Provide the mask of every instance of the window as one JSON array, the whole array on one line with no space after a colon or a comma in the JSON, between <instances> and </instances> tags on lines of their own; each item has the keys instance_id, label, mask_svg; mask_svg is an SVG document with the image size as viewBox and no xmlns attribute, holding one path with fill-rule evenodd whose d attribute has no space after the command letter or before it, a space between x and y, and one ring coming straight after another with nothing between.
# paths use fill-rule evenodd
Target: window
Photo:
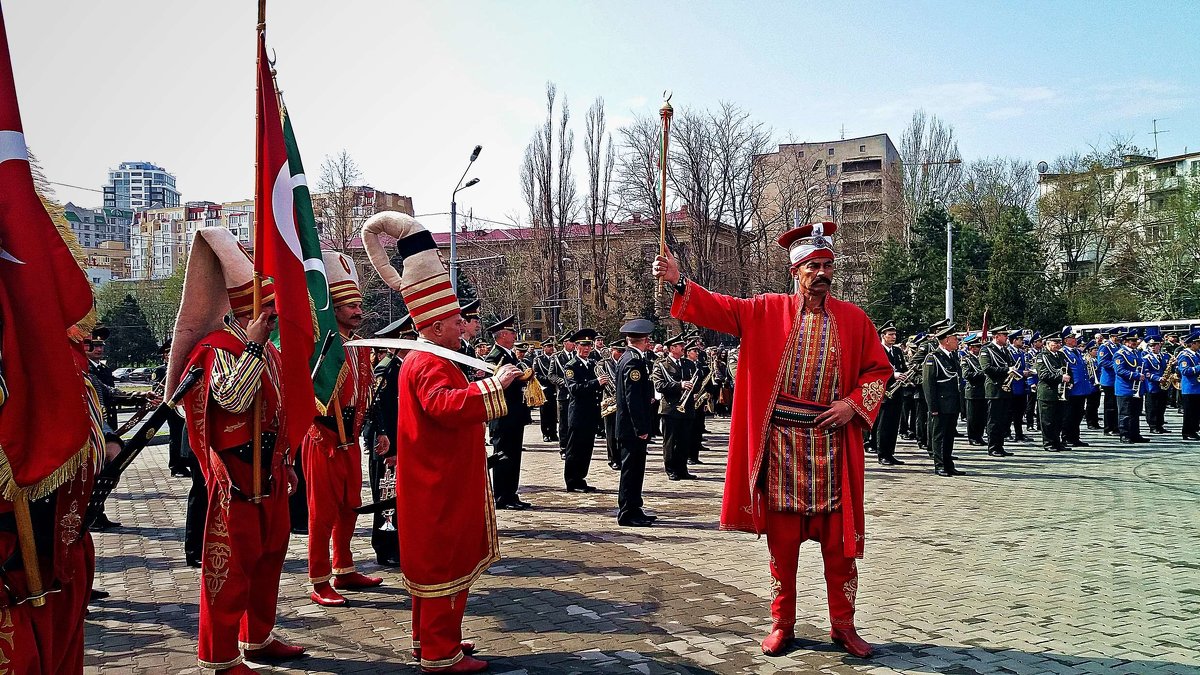
<instances>
[{"instance_id":1,"label":"window","mask_svg":"<svg viewBox=\"0 0 1200 675\"><path fill-rule=\"evenodd\" d=\"M532 309L532 316L534 321L539 321L543 320L543 309L536 307Z\"/></svg>"},{"instance_id":2,"label":"window","mask_svg":"<svg viewBox=\"0 0 1200 675\"><path fill-rule=\"evenodd\" d=\"M833 177L837 175L837 164L827 164L826 169L827 177Z\"/></svg>"},{"instance_id":3,"label":"window","mask_svg":"<svg viewBox=\"0 0 1200 675\"><path fill-rule=\"evenodd\" d=\"M827 151L827 155L830 156L834 156L835 151L834 148L829 148Z\"/></svg>"},{"instance_id":4,"label":"window","mask_svg":"<svg viewBox=\"0 0 1200 675\"><path fill-rule=\"evenodd\" d=\"M800 150L798 155L800 158L804 158L805 154L805 152L804 150ZM1195 168L1195 165L1193 165L1193 168Z\"/></svg>"},{"instance_id":5,"label":"window","mask_svg":"<svg viewBox=\"0 0 1200 675\"><path fill-rule=\"evenodd\" d=\"M860 145L859 148L859 152L861 153L866 152L866 146L864 145Z\"/></svg>"},{"instance_id":6,"label":"window","mask_svg":"<svg viewBox=\"0 0 1200 675\"><path fill-rule=\"evenodd\" d=\"M837 184L832 184L827 186L827 194L831 197L836 196L837 192Z\"/></svg>"},{"instance_id":7,"label":"window","mask_svg":"<svg viewBox=\"0 0 1200 675\"><path fill-rule=\"evenodd\" d=\"M843 173L874 171L882 171L882 159L860 159L862 160L847 161L842 163L842 169Z\"/></svg>"},{"instance_id":8,"label":"window","mask_svg":"<svg viewBox=\"0 0 1200 675\"><path fill-rule=\"evenodd\" d=\"M1200 161L1193 160L1190 165L1190 173L1192 177L1200 176Z\"/></svg>"}]
</instances>

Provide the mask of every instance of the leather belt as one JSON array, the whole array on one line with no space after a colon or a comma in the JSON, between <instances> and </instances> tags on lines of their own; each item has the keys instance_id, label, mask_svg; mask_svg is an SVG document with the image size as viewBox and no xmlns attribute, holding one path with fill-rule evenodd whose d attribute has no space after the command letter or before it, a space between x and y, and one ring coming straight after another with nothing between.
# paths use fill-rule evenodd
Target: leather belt
<instances>
[{"instance_id":1,"label":"leather belt","mask_svg":"<svg viewBox=\"0 0 1200 675\"><path fill-rule=\"evenodd\" d=\"M343 427L348 435L352 435L356 409L354 406L342 408ZM335 417L330 414L325 416L316 416L316 421L324 426L328 429L336 433L338 429Z\"/></svg>"},{"instance_id":2,"label":"leather belt","mask_svg":"<svg viewBox=\"0 0 1200 675\"><path fill-rule=\"evenodd\" d=\"M777 426L810 428L817 426L816 419L820 414L829 409L830 406L813 402L804 401L780 394L777 399L772 411L770 422Z\"/></svg>"}]
</instances>

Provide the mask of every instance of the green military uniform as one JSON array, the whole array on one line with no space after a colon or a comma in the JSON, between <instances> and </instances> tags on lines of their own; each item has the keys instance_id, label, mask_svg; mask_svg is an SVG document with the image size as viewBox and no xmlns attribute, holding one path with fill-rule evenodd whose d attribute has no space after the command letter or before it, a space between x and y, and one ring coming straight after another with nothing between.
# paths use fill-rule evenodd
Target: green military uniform
<instances>
[{"instance_id":1,"label":"green military uniform","mask_svg":"<svg viewBox=\"0 0 1200 675\"><path fill-rule=\"evenodd\" d=\"M979 355L971 352L970 347L978 345L981 339L977 334L966 343L968 348L961 360L961 371L964 382L964 394L967 422L967 437L970 445L979 446L984 444L983 436L987 417L988 402L985 393L985 386L986 376L981 365Z\"/></svg>"},{"instance_id":2,"label":"green military uniform","mask_svg":"<svg viewBox=\"0 0 1200 675\"><path fill-rule=\"evenodd\" d=\"M1066 356L1062 350L1052 351L1047 348L1040 352L1034 362L1038 380L1036 396L1040 419L1043 449L1054 452L1068 450L1063 443L1062 434L1066 412L1065 396L1059 398L1063 387L1064 375L1068 373ZM1048 341L1061 343L1059 336L1051 336Z\"/></svg>"},{"instance_id":3,"label":"green military uniform","mask_svg":"<svg viewBox=\"0 0 1200 675\"><path fill-rule=\"evenodd\" d=\"M959 414L959 397L960 365L956 351L949 352L940 345L926 356L922 368L922 388L929 412L929 426L930 448L935 462L935 473L944 476L951 476L963 473L955 469L952 455L954 438ZM948 326L938 333L938 338L943 339L953 333L953 326Z\"/></svg>"},{"instance_id":4,"label":"green military uniform","mask_svg":"<svg viewBox=\"0 0 1200 675\"><path fill-rule=\"evenodd\" d=\"M1012 370L1015 366L1015 361L1007 345L1002 346L990 341L981 350L979 360L986 377L984 384L985 397L988 402L987 422L988 448L988 455L1002 457L1012 454L1004 449L1004 443L1010 421L1010 409L1012 398L1011 387L1004 386ZM994 333L1007 335L1007 328L1002 326L993 330Z\"/></svg>"}]
</instances>

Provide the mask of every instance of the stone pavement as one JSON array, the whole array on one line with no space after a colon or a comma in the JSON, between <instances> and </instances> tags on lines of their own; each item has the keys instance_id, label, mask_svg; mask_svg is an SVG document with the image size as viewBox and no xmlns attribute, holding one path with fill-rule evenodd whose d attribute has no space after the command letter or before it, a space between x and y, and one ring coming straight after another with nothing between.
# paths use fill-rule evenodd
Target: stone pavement
<instances>
[{"instance_id":1,"label":"stone pavement","mask_svg":"<svg viewBox=\"0 0 1200 675\"><path fill-rule=\"evenodd\" d=\"M1043 453L1033 444L1013 444L1016 456L998 460L962 443L958 465L970 475L950 479L933 476L929 459L908 442L897 453L908 464L884 469L867 457L867 557L861 561L857 620L862 636L878 648L872 661L851 658L830 645L819 550L811 543L801 549L798 647L780 658L764 658L758 646L768 627L770 587L765 539L717 530L728 421L711 419L707 453L694 481L668 482L661 468L661 445L652 445L645 494L648 508L661 517L650 529L620 528L614 521L617 476L604 462L600 440L589 479L602 490L590 495L564 493L557 447L541 443L536 423L527 429L522 495L535 510L499 513L503 559L472 589L465 633L478 640L495 673L885 673L1200 673L1200 444L1183 444L1176 435L1156 437L1151 445L1123 446L1089 431L1091 447L1060 454ZM87 629L86 673L194 673L198 572L182 564L182 521L188 480L168 477L165 445L155 445L140 456L110 499L108 513L125 527L95 535L98 558L97 586L113 596L93 606ZM326 610L308 602L304 537L293 536L281 590L278 628L287 638L310 647L312 656L290 668L261 668L262 672L349 673L415 672L409 652L409 602L397 574L386 570L384 588L350 595L351 607ZM367 535L354 542L361 569L376 571ZM1171 412L1167 428L1179 429L1179 417Z\"/></svg>"}]
</instances>

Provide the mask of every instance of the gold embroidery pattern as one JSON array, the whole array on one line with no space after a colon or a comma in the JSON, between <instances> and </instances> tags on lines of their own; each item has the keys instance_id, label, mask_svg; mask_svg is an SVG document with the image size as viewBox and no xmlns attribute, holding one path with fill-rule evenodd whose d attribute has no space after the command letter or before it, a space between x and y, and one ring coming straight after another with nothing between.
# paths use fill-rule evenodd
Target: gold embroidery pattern
<instances>
[{"instance_id":1,"label":"gold embroidery pattern","mask_svg":"<svg viewBox=\"0 0 1200 675\"><path fill-rule=\"evenodd\" d=\"M82 516L79 512L79 505L78 501L72 501L69 511L64 514L60 522L60 540L62 544L69 545L74 542L78 538L82 522Z\"/></svg>"},{"instance_id":2,"label":"gold embroidery pattern","mask_svg":"<svg viewBox=\"0 0 1200 675\"><path fill-rule=\"evenodd\" d=\"M863 388L863 405L867 411L873 411L880 403L885 392L885 386L883 380L876 380L866 384Z\"/></svg>"},{"instance_id":3,"label":"gold embroidery pattern","mask_svg":"<svg viewBox=\"0 0 1200 675\"><path fill-rule=\"evenodd\" d=\"M843 590L848 601L854 607L858 586L858 581L856 577L844 583Z\"/></svg>"},{"instance_id":4,"label":"gold embroidery pattern","mask_svg":"<svg viewBox=\"0 0 1200 675\"><path fill-rule=\"evenodd\" d=\"M210 595L215 596L219 594L228 578L229 572L228 564L231 553L231 546L224 542L229 539L228 516L230 497L229 492L219 491L219 502L214 519L208 531L208 542L206 546L204 572L205 583Z\"/></svg>"},{"instance_id":5,"label":"gold embroidery pattern","mask_svg":"<svg viewBox=\"0 0 1200 675\"><path fill-rule=\"evenodd\" d=\"M11 609L7 607L0 607L0 675L9 675L13 672L11 668L11 660L9 656L14 645L14 627L11 615Z\"/></svg>"}]
</instances>

